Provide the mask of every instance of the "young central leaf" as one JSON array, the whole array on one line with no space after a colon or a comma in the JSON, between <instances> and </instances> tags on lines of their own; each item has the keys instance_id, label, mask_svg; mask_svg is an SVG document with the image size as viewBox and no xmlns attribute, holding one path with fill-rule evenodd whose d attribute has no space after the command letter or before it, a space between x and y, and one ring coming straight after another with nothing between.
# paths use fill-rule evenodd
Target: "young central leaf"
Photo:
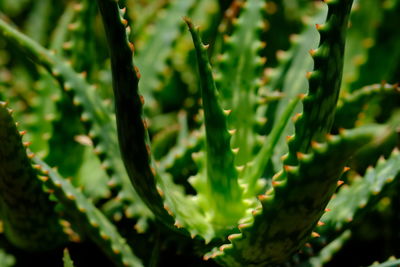
<instances>
[{"instance_id":1,"label":"young central leaf","mask_svg":"<svg viewBox=\"0 0 400 267\"><path fill-rule=\"evenodd\" d=\"M198 65L205 121L206 143L206 162L207 190L212 202L213 213L211 215L211 219L214 224L218 226L229 225L234 224L243 214L245 206L241 203L242 191L238 183L238 174L234 164L234 154L230 146L231 135L228 133L226 115L218 102L216 93L217 91L215 83L212 76L212 71L208 59L207 50L207 46L203 45L197 31L187 17L185 20L189 27L195 47L198 60Z\"/></svg>"}]
</instances>

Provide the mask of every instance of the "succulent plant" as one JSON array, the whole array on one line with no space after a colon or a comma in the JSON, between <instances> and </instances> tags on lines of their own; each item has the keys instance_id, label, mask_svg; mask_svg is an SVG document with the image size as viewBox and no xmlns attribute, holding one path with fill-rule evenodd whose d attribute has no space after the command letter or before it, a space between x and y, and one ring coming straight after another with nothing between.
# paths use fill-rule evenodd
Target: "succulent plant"
<instances>
[{"instance_id":1,"label":"succulent plant","mask_svg":"<svg viewBox=\"0 0 400 267\"><path fill-rule=\"evenodd\" d=\"M320 1L284 0L201 1L187 0L154 1L142 0L52 1L4 0L0 5L0 214L4 233L0 245L0 266L26 266L34 261L51 266L63 266L168 266L172 264L186 266L313 266L350 264L339 257L364 238L386 243L381 251L362 260L356 257L351 264L368 265L374 260L383 261L391 255L399 257L398 202L400 163L399 143L400 111L400 92L397 85L400 69L400 30L395 26L400 6L399 0L330 0ZM384 223L385 234L376 230L377 219ZM390 258L383 266L395 266L400 261Z\"/></svg>"}]
</instances>

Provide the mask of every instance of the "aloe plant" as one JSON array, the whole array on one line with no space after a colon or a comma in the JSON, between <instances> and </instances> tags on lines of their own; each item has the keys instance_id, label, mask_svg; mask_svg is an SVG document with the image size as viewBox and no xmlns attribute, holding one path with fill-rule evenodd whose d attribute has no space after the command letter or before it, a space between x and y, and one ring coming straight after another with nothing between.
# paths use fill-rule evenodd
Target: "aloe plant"
<instances>
[{"instance_id":1,"label":"aloe plant","mask_svg":"<svg viewBox=\"0 0 400 267\"><path fill-rule=\"evenodd\" d=\"M172 264L194 266L300 266L345 265L340 256L365 235L365 230L375 226L370 213L385 221L387 243L398 243L398 199L400 160L398 133L400 125L398 77L400 52L398 29L393 26L400 7L400 1L358 0L329 0L312 2L296 0L196 1L123 1L107 0L67 2L7 0L0 4L0 146L0 217L4 230L0 254L7 266L23 266L45 260L50 265L81 266L167 266ZM386 245L385 249L362 260L356 257L351 264L365 265L398 255L398 247ZM399 263L391 258L381 266ZM27 20L16 20L25 13L30 14Z\"/></svg>"}]
</instances>

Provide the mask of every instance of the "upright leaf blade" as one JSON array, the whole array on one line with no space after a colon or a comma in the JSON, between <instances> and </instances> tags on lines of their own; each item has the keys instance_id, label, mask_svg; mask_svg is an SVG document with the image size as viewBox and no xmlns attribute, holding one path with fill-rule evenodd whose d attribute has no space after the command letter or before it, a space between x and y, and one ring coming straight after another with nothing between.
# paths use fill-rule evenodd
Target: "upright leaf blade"
<instances>
[{"instance_id":1,"label":"upright leaf blade","mask_svg":"<svg viewBox=\"0 0 400 267\"><path fill-rule=\"evenodd\" d=\"M138 84L139 80L138 73L135 71L132 59L132 52L127 37L125 26L123 20L120 16L121 11L118 6L117 2L113 0L98 0L98 3L104 24L110 50L113 79L113 87L115 98L116 117L117 121L118 136L122 157L129 176L136 190L150 209L167 224L173 223L172 218L163 207L163 201L156 188L156 182L154 169L151 165L151 160L149 139L146 126L142 118L142 103L141 98L138 93Z\"/></svg>"},{"instance_id":2,"label":"upright leaf blade","mask_svg":"<svg viewBox=\"0 0 400 267\"><path fill-rule=\"evenodd\" d=\"M234 162L234 154L230 146L231 137L228 131L226 116L217 99L217 89L212 74L211 66L208 59L207 48L201 41L198 33L189 19L185 18L192 36L196 51L200 81L205 121L206 143L206 171L208 187L211 194L212 200L215 210L215 219L223 221L234 221L240 217L243 212L244 207L241 203L241 199L242 191L238 183L238 174Z\"/></svg>"},{"instance_id":3,"label":"upright leaf blade","mask_svg":"<svg viewBox=\"0 0 400 267\"><path fill-rule=\"evenodd\" d=\"M328 13L326 23L317 25L317 28L320 34L320 44L317 49L311 51L314 61L314 71L308 74L309 82L309 90L308 94L303 101L303 113L297 121L295 127L295 136L289 143L289 156L285 162L286 164L295 165L297 161L296 156L296 152L307 152L313 140L323 139L325 134L329 133L333 123L334 113L340 90L342 74L345 38L347 26L352 0L328 0Z\"/></svg>"},{"instance_id":4,"label":"upright leaf blade","mask_svg":"<svg viewBox=\"0 0 400 267\"><path fill-rule=\"evenodd\" d=\"M67 241L66 235L62 231L58 217L54 210L55 204L50 201L48 195L42 189L37 173L26 154L25 149L22 143L22 137L18 131L11 115L11 110L9 110L4 102L0 102L0 215L4 223L5 234L12 244L22 249L30 251L41 251L56 248Z\"/></svg>"}]
</instances>

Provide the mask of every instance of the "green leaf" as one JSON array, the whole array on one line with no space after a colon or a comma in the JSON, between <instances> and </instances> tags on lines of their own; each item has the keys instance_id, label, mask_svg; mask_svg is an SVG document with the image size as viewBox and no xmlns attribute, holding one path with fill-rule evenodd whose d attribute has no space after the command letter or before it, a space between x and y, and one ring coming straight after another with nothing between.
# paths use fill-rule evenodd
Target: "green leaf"
<instances>
[{"instance_id":1,"label":"green leaf","mask_svg":"<svg viewBox=\"0 0 400 267\"><path fill-rule=\"evenodd\" d=\"M14 266L16 261L14 256L11 255L6 253L3 249L0 249L0 267L10 267Z\"/></svg>"},{"instance_id":2,"label":"green leaf","mask_svg":"<svg viewBox=\"0 0 400 267\"><path fill-rule=\"evenodd\" d=\"M240 233L234 234L228 237L231 243L220 247L220 251L216 250L207 255L228 266L242 266L247 264L270 265L283 263L290 255L301 247L306 242L319 219L323 214L326 206L337 187L337 182L349 157L383 131L385 127L366 127L358 129L345 131L338 136L329 136L324 144L313 143L311 154L298 154L299 166L293 166L285 165L282 171L276 174L272 180L272 187L263 195L259 196L260 202L256 208L252 210L252 215L242 219L239 226Z\"/></svg>"},{"instance_id":3,"label":"green leaf","mask_svg":"<svg viewBox=\"0 0 400 267\"><path fill-rule=\"evenodd\" d=\"M86 196L72 185L70 181L63 178L53 169L37 158L33 158L34 162L41 167L42 172L39 178L45 187L50 189L50 194L54 196L56 201L62 204L63 209L62 214L76 227L86 235L118 266L124 267L125 266L136 267L143 266L141 260L133 253L126 240L119 233L115 225L110 222L86 197Z\"/></svg>"},{"instance_id":4,"label":"green leaf","mask_svg":"<svg viewBox=\"0 0 400 267\"><path fill-rule=\"evenodd\" d=\"M85 75L76 73L70 64L64 62L63 59L55 55L41 46L36 42L14 29L3 20L0 19L0 33L9 41L15 44L22 49L37 63L45 67L59 82L65 91L72 94L74 104L84 108L84 111L81 116L82 121L86 121L90 126L89 135L91 139L95 140L95 151L103 161L103 166L111 178L110 184L118 185L122 185L122 191L120 197L124 200L128 200L129 208L133 208L134 211L147 218L152 216L148 209L144 206L143 202L131 185L127 176L118 146L118 139L115 135L116 130L115 121L112 113L99 96L93 86L89 85L85 79ZM125 38L125 28L123 31L123 38ZM118 17L119 23L123 24Z\"/></svg>"},{"instance_id":5,"label":"green leaf","mask_svg":"<svg viewBox=\"0 0 400 267\"><path fill-rule=\"evenodd\" d=\"M295 127L295 136L289 143L289 155L285 163L291 165L296 165L296 152L307 153L313 140L323 139L325 134L330 132L333 122L336 104L338 99L341 83L345 39L347 26L352 0L336 0L332 1L328 1L328 14L325 24L317 24L317 28L320 34L320 45L316 50L310 51L314 60L314 71L308 74L309 84L309 91L303 102L303 112L296 122Z\"/></svg>"},{"instance_id":6,"label":"green leaf","mask_svg":"<svg viewBox=\"0 0 400 267\"><path fill-rule=\"evenodd\" d=\"M380 193L385 186L392 183L397 175L400 173L400 154L398 149L394 149L388 159L381 158L375 167L369 167L363 177L357 176L350 185L343 186L329 204L328 207L331 211L325 214L321 219L326 225L320 229L324 232L332 229L338 231L343 230L348 221L352 221L358 212L372 202Z\"/></svg>"},{"instance_id":7,"label":"green leaf","mask_svg":"<svg viewBox=\"0 0 400 267\"><path fill-rule=\"evenodd\" d=\"M238 183L238 173L234 164L235 157L230 145L231 141L231 136L228 130L226 115L221 107L217 98L217 89L212 74L211 66L208 59L207 48L202 42L197 31L189 19L185 18L192 36L196 51L201 89L205 121L206 143L206 170L207 188L209 192L209 203L212 203L211 208L215 210L212 221L221 225L234 223L242 216L245 207L241 201L242 191Z\"/></svg>"},{"instance_id":8,"label":"green leaf","mask_svg":"<svg viewBox=\"0 0 400 267\"><path fill-rule=\"evenodd\" d=\"M38 179L37 171L26 154L25 148L22 142L22 134L18 131L11 115L12 111L6 107L6 103L0 101L0 211L1 217L4 223L4 231L7 238L14 246L30 251L40 251L52 249L65 243L67 239L58 221L59 219L54 210L55 204L50 201L47 193L43 192L41 183Z\"/></svg>"},{"instance_id":9,"label":"green leaf","mask_svg":"<svg viewBox=\"0 0 400 267\"><path fill-rule=\"evenodd\" d=\"M173 225L173 219L163 207L163 201L156 187L156 172L151 159L150 144L146 125L142 117L142 101L138 91L139 76L135 70L132 58L132 51L127 38L126 27L124 24L124 20L121 16L122 10L120 10L116 1L110 0L98 0L98 3L102 17L108 42L111 59L112 72L113 76L113 87L115 98L115 103L118 137L120 150L126 170L133 185L142 199L161 221L168 225Z\"/></svg>"},{"instance_id":10,"label":"green leaf","mask_svg":"<svg viewBox=\"0 0 400 267\"><path fill-rule=\"evenodd\" d=\"M74 267L74 264L70 256L69 251L67 248L65 248L63 253L63 257L64 267Z\"/></svg>"},{"instance_id":11,"label":"green leaf","mask_svg":"<svg viewBox=\"0 0 400 267\"><path fill-rule=\"evenodd\" d=\"M396 267L400 265L400 260L396 260L393 256L393 259L391 258L386 261L382 263L377 263L377 262L369 266L370 267Z\"/></svg>"}]
</instances>

